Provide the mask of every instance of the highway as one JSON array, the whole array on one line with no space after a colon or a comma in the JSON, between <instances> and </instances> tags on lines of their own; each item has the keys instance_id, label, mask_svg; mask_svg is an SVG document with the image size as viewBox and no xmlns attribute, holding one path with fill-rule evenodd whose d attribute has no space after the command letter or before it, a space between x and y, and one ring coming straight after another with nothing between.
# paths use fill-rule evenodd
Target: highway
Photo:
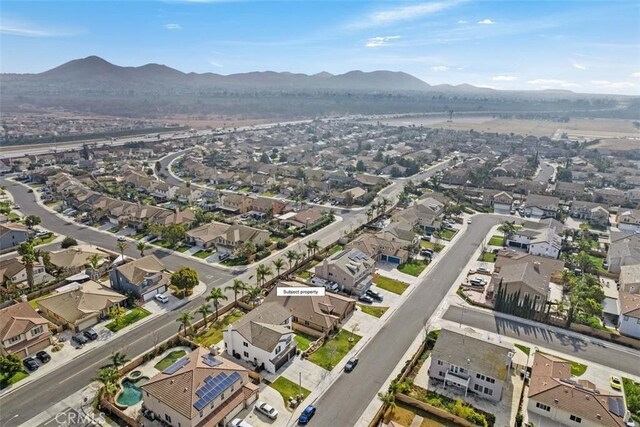
<instances>
[{"instance_id":1,"label":"highway","mask_svg":"<svg viewBox=\"0 0 640 427\"><path fill-rule=\"evenodd\" d=\"M521 340L528 343L560 352L569 355L574 354L582 359L596 363L636 375L640 375L640 352L584 336L576 337L557 328L552 328L547 325L527 320L515 320L488 312L474 309L463 309L457 306L450 306L443 316L444 319L454 322L460 322L465 325Z\"/></svg>"}]
</instances>

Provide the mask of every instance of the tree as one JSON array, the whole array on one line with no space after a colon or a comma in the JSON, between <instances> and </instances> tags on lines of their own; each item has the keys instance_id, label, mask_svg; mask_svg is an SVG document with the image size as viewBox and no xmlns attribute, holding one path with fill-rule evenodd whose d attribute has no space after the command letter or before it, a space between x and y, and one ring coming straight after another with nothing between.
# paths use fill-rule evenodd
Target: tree
<instances>
[{"instance_id":1,"label":"tree","mask_svg":"<svg viewBox=\"0 0 640 427\"><path fill-rule=\"evenodd\" d=\"M16 373L22 372L23 368L22 362L19 356L12 354L8 354L4 356L0 356L0 374L4 377L3 381L8 382Z\"/></svg>"},{"instance_id":2,"label":"tree","mask_svg":"<svg viewBox=\"0 0 640 427\"><path fill-rule=\"evenodd\" d=\"M126 242L118 242L116 246L118 249L121 255L121 258L124 262L125 257L124 256L124 251L127 249L128 245Z\"/></svg>"},{"instance_id":3,"label":"tree","mask_svg":"<svg viewBox=\"0 0 640 427\"><path fill-rule=\"evenodd\" d=\"M310 250L313 256L314 255L315 255L318 250L320 249L319 244L319 240L315 239L310 239L305 245L309 252Z\"/></svg>"},{"instance_id":4,"label":"tree","mask_svg":"<svg viewBox=\"0 0 640 427\"><path fill-rule=\"evenodd\" d=\"M27 241L20 244L18 248L18 253L22 258L22 262L25 266L27 277L27 282L29 287L32 288L34 285L34 267L37 260L34 247L32 241Z\"/></svg>"},{"instance_id":5,"label":"tree","mask_svg":"<svg viewBox=\"0 0 640 427\"><path fill-rule=\"evenodd\" d=\"M202 315L205 328L206 328L208 324L207 321L207 317L211 312L211 308L209 304L206 303L196 310L198 313ZM217 315L216 313L216 317L217 319Z\"/></svg>"},{"instance_id":6,"label":"tree","mask_svg":"<svg viewBox=\"0 0 640 427\"><path fill-rule=\"evenodd\" d=\"M284 260L280 258L273 260L272 263L276 270L277 274L277 276L280 276L280 272L284 266Z\"/></svg>"},{"instance_id":7,"label":"tree","mask_svg":"<svg viewBox=\"0 0 640 427\"><path fill-rule=\"evenodd\" d=\"M197 286L199 282L198 274L193 268L187 267L182 267L178 271L173 273L170 280L171 285L172 285L178 289L183 291L183 295L191 294L193 288Z\"/></svg>"},{"instance_id":8,"label":"tree","mask_svg":"<svg viewBox=\"0 0 640 427\"><path fill-rule=\"evenodd\" d=\"M367 222L371 222L375 214L376 208L375 209L375 205L372 204L368 209L366 212L367 220ZM402 194L404 194L403 192Z\"/></svg>"},{"instance_id":9,"label":"tree","mask_svg":"<svg viewBox=\"0 0 640 427\"><path fill-rule=\"evenodd\" d=\"M163 228L161 233L162 239L168 243L170 247L174 247L180 242L186 238L186 232L184 228L181 224L172 224Z\"/></svg>"},{"instance_id":10,"label":"tree","mask_svg":"<svg viewBox=\"0 0 640 427\"><path fill-rule=\"evenodd\" d=\"M263 163L267 164L271 162L270 161L269 155L265 152L263 152L260 158L260 162Z\"/></svg>"},{"instance_id":11,"label":"tree","mask_svg":"<svg viewBox=\"0 0 640 427\"><path fill-rule=\"evenodd\" d=\"M391 202L390 201L390 200L385 197L382 197L380 204L382 212L383 213L385 213Z\"/></svg>"},{"instance_id":12,"label":"tree","mask_svg":"<svg viewBox=\"0 0 640 427\"><path fill-rule=\"evenodd\" d=\"M241 280L239 279L233 279L233 284L224 288L225 291L230 290L234 291L234 303L237 304L237 294L240 292L244 292L247 288L247 284Z\"/></svg>"},{"instance_id":13,"label":"tree","mask_svg":"<svg viewBox=\"0 0 640 427\"><path fill-rule=\"evenodd\" d=\"M506 221L501 225L501 229L503 233L503 246L507 246L507 241L511 236L515 230L515 228L514 224L508 221Z\"/></svg>"},{"instance_id":14,"label":"tree","mask_svg":"<svg viewBox=\"0 0 640 427\"><path fill-rule=\"evenodd\" d=\"M266 278L267 276L271 276L273 273L271 269L264 264L261 264L257 267L256 272L257 284L260 285L262 281L262 285L266 282Z\"/></svg>"},{"instance_id":15,"label":"tree","mask_svg":"<svg viewBox=\"0 0 640 427\"><path fill-rule=\"evenodd\" d=\"M114 321L116 328L118 327L120 321L123 317L126 311L123 307L119 306L114 306L109 309L108 313L108 317Z\"/></svg>"},{"instance_id":16,"label":"tree","mask_svg":"<svg viewBox=\"0 0 640 427\"><path fill-rule=\"evenodd\" d=\"M185 311L182 311L176 321L181 324L181 329L182 327L184 331L184 335L186 338L188 331L188 329L191 325L193 318L191 314Z\"/></svg>"},{"instance_id":17,"label":"tree","mask_svg":"<svg viewBox=\"0 0 640 427\"><path fill-rule=\"evenodd\" d=\"M243 242L241 246L239 247L238 252L242 257L247 258L254 254L257 250L257 246L256 246L255 242L249 240L244 242Z\"/></svg>"},{"instance_id":18,"label":"tree","mask_svg":"<svg viewBox=\"0 0 640 427\"><path fill-rule=\"evenodd\" d=\"M255 306L259 300L260 296L262 296L262 290L263 289L258 286L253 286L255 287L249 287L247 290L247 296L249 301L254 308Z\"/></svg>"},{"instance_id":19,"label":"tree","mask_svg":"<svg viewBox=\"0 0 640 427\"><path fill-rule=\"evenodd\" d=\"M588 273L592 272L595 268L595 263L591 257L585 252L581 251L576 257L576 262L579 267L583 272Z\"/></svg>"},{"instance_id":20,"label":"tree","mask_svg":"<svg viewBox=\"0 0 640 427\"><path fill-rule=\"evenodd\" d=\"M289 265L289 269L293 268L292 267L292 261L296 260L298 258L298 254L297 252L293 250L290 250L285 253L285 257L287 258Z\"/></svg>"},{"instance_id":21,"label":"tree","mask_svg":"<svg viewBox=\"0 0 640 427\"><path fill-rule=\"evenodd\" d=\"M393 413L394 410L396 406L395 399L395 395L391 392L386 392L384 393L380 392L378 393L378 397L382 402L384 407L390 408L392 413Z\"/></svg>"},{"instance_id":22,"label":"tree","mask_svg":"<svg viewBox=\"0 0 640 427\"><path fill-rule=\"evenodd\" d=\"M66 237L65 237L61 243L61 248L65 249L73 246L77 246L77 240L72 237L68 236Z\"/></svg>"},{"instance_id":23,"label":"tree","mask_svg":"<svg viewBox=\"0 0 640 427\"><path fill-rule=\"evenodd\" d=\"M356 170L360 172L362 172L366 170L366 167L363 161L362 160L358 160L356 164Z\"/></svg>"},{"instance_id":24,"label":"tree","mask_svg":"<svg viewBox=\"0 0 640 427\"><path fill-rule=\"evenodd\" d=\"M213 301L213 305L215 309L215 318L217 322L218 316L218 309L220 304L220 300L228 300L228 297L221 292L223 291L219 288L213 288L210 292L210 293L206 298L207 301Z\"/></svg>"},{"instance_id":25,"label":"tree","mask_svg":"<svg viewBox=\"0 0 640 427\"><path fill-rule=\"evenodd\" d=\"M40 224L41 220L39 216L33 215L28 215L25 219L25 225L31 229L35 226Z\"/></svg>"},{"instance_id":26,"label":"tree","mask_svg":"<svg viewBox=\"0 0 640 427\"><path fill-rule=\"evenodd\" d=\"M110 355L111 364L117 369L120 367L124 366L126 363L130 361L130 360L124 353L116 352Z\"/></svg>"},{"instance_id":27,"label":"tree","mask_svg":"<svg viewBox=\"0 0 640 427\"><path fill-rule=\"evenodd\" d=\"M146 244L147 243L141 241L136 244L136 248L140 251L140 256L143 257L144 257L144 251L150 247Z\"/></svg>"},{"instance_id":28,"label":"tree","mask_svg":"<svg viewBox=\"0 0 640 427\"><path fill-rule=\"evenodd\" d=\"M345 206L351 206L353 203L353 196L351 192L347 191L345 194L344 198L344 202Z\"/></svg>"},{"instance_id":29,"label":"tree","mask_svg":"<svg viewBox=\"0 0 640 427\"><path fill-rule=\"evenodd\" d=\"M104 387L104 392L107 397L111 397L115 395L119 389L118 381L121 377L121 374L117 368L113 366L108 366L99 369L97 375L92 379L102 383Z\"/></svg>"},{"instance_id":30,"label":"tree","mask_svg":"<svg viewBox=\"0 0 640 427\"><path fill-rule=\"evenodd\" d=\"M158 224L154 224L147 225L147 231L149 235L149 236L153 236L156 237L161 235L164 227Z\"/></svg>"}]
</instances>

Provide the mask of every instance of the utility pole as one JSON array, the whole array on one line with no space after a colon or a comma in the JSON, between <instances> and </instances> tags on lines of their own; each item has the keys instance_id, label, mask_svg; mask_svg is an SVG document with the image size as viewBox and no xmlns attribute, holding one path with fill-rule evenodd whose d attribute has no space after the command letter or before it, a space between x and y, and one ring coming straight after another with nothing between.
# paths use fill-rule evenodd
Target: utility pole
<instances>
[{"instance_id":1,"label":"utility pole","mask_svg":"<svg viewBox=\"0 0 640 427\"><path fill-rule=\"evenodd\" d=\"M301 389L302 391L301 382L301 374L302 374L300 370L299 375L299 398L303 397L302 396L302 392Z\"/></svg>"}]
</instances>

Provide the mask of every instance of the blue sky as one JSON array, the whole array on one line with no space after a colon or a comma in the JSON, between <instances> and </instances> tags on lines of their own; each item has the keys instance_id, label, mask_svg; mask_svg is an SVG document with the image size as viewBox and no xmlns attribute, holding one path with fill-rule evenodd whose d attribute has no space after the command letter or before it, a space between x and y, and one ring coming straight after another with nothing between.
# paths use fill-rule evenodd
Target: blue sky
<instances>
[{"instance_id":1,"label":"blue sky","mask_svg":"<svg viewBox=\"0 0 640 427\"><path fill-rule=\"evenodd\" d=\"M0 67L2 72L41 72L72 59L96 54L118 65L136 66L151 62L161 63L183 71L230 73L267 70L312 73L327 71L335 74L357 69L368 71L383 69L405 71L433 84L471 84L502 89L566 89L582 92L640 94L640 2L608 0L536 1L437 0L424 2L308 1L253 2L243 1L171 0L151 2L137 1L41 1L3 0L0 18Z\"/></svg>"}]
</instances>

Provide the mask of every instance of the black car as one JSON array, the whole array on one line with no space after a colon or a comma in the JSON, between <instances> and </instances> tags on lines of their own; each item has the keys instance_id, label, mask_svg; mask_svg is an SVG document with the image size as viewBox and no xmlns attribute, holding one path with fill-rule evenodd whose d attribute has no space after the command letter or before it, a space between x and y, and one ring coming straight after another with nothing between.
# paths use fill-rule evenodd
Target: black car
<instances>
[{"instance_id":1,"label":"black car","mask_svg":"<svg viewBox=\"0 0 640 427\"><path fill-rule=\"evenodd\" d=\"M38 370L39 366L38 362L32 357L28 357L23 360L24 367L25 366L28 370L33 371Z\"/></svg>"},{"instance_id":2,"label":"black car","mask_svg":"<svg viewBox=\"0 0 640 427\"><path fill-rule=\"evenodd\" d=\"M373 299L369 296L365 294L366 295L361 295L358 299L358 301L369 304L371 304L373 303Z\"/></svg>"},{"instance_id":3,"label":"black car","mask_svg":"<svg viewBox=\"0 0 640 427\"><path fill-rule=\"evenodd\" d=\"M36 357L39 361L43 363L47 363L51 360L51 356L45 351L44 350L37 353L36 352Z\"/></svg>"},{"instance_id":4,"label":"black car","mask_svg":"<svg viewBox=\"0 0 640 427\"><path fill-rule=\"evenodd\" d=\"M344 368L345 373L346 372L350 372L355 368L358 363L359 359L356 357L352 357L354 358L349 359Z\"/></svg>"},{"instance_id":5,"label":"black car","mask_svg":"<svg viewBox=\"0 0 640 427\"><path fill-rule=\"evenodd\" d=\"M88 341L88 340L84 335L80 334L76 334L71 337L71 340L78 345L81 346L89 342Z\"/></svg>"},{"instance_id":6,"label":"black car","mask_svg":"<svg viewBox=\"0 0 640 427\"><path fill-rule=\"evenodd\" d=\"M99 337L97 333L94 329L90 328L83 332L84 336L90 340L95 340Z\"/></svg>"},{"instance_id":7,"label":"black car","mask_svg":"<svg viewBox=\"0 0 640 427\"><path fill-rule=\"evenodd\" d=\"M366 295L376 301L381 302L383 301L383 296L378 292L374 290L369 289L366 291Z\"/></svg>"}]
</instances>

